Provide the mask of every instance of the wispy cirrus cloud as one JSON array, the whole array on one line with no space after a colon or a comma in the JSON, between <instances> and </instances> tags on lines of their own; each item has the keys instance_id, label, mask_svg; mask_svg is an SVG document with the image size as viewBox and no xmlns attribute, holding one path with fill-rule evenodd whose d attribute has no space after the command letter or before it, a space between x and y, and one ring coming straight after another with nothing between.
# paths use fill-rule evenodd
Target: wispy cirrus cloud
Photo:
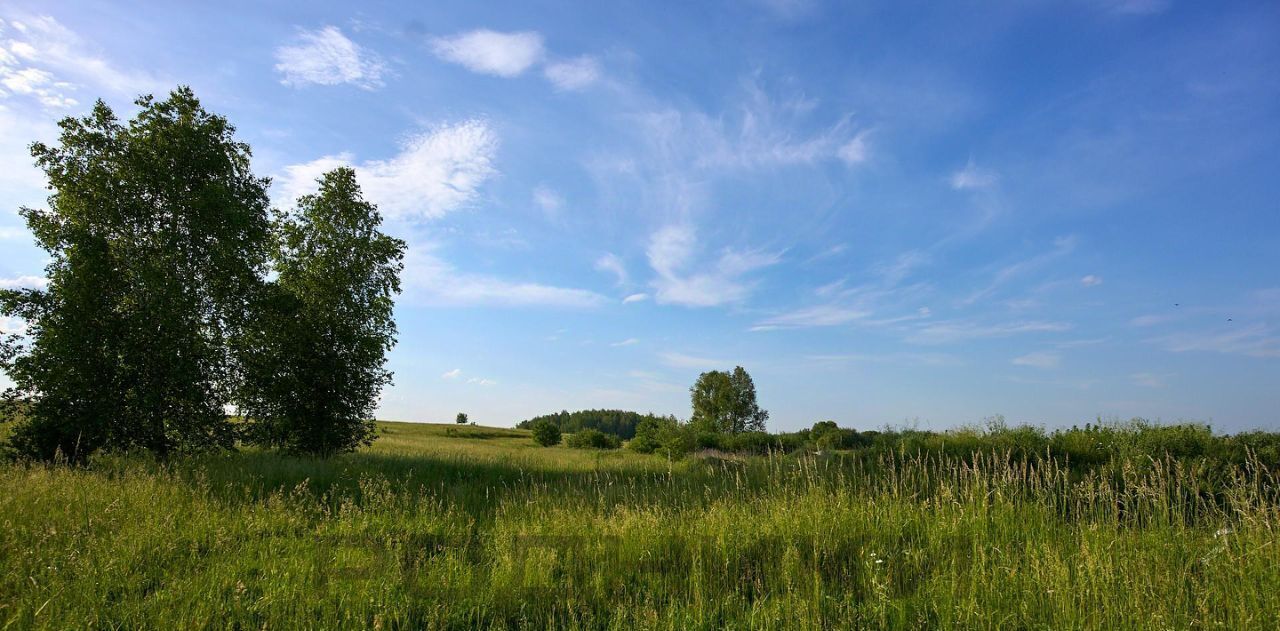
<instances>
[{"instance_id":1,"label":"wispy cirrus cloud","mask_svg":"<svg viewBox=\"0 0 1280 631\"><path fill-rule=\"evenodd\" d=\"M1057 353L1041 351L1029 353L1015 358L1010 362L1015 365L1031 367L1043 369L1055 368L1061 363L1061 355Z\"/></svg>"},{"instance_id":2,"label":"wispy cirrus cloud","mask_svg":"<svg viewBox=\"0 0 1280 631\"><path fill-rule=\"evenodd\" d=\"M405 299L427 305L455 306L541 307L579 309L598 307L608 301L605 297L589 290L551 285L525 280L513 280L492 275L463 272L434 254L429 247L411 246L405 257L405 268L402 275L405 286Z\"/></svg>"},{"instance_id":3,"label":"wispy cirrus cloud","mask_svg":"<svg viewBox=\"0 0 1280 631\"><path fill-rule=\"evenodd\" d=\"M628 282L629 276L625 264L621 258L611 253L606 253L597 259L595 263L595 269L614 275L616 285L624 285Z\"/></svg>"},{"instance_id":4,"label":"wispy cirrus cloud","mask_svg":"<svg viewBox=\"0 0 1280 631\"><path fill-rule=\"evenodd\" d=\"M102 55L93 45L49 15L17 15L7 14L0 21L0 98L17 96L33 98L46 109L63 109L75 106L80 102L74 95L85 85L118 97L132 98L140 94L161 92L171 86L150 74L122 69Z\"/></svg>"},{"instance_id":5,"label":"wispy cirrus cloud","mask_svg":"<svg viewBox=\"0 0 1280 631\"><path fill-rule=\"evenodd\" d=\"M1019 321L1003 323L984 323L973 321L952 320L925 324L906 337L907 342L918 344L946 344L963 342L980 339L1008 337L1023 334L1063 332L1072 329L1071 325L1063 322L1041 321Z\"/></svg>"},{"instance_id":6,"label":"wispy cirrus cloud","mask_svg":"<svg viewBox=\"0 0 1280 631\"><path fill-rule=\"evenodd\" d=\"M326 26L319 29L301 31L293 43L279 47L275 52L276 64L274 69L282 75L281 83L294 88L310 84L331 86L351 83L368 91L382 86L386 67L380 56L348 39L337 26Z\"/></svg>"},{"instance_id":7,"label":"wispy cirrus cloud","mask_svg":"<svg viewBox=\"0 0 1280 631\"><path fill-rule=\"evenodd\" d=\"M558 218L565 204L564 198L556 191L543 183L534 188L532 192L532 199L535 205L542 210L548 219L554 220Z\"/></svg>"},{"instance_id":8,"label":"wispy cirrus cloud","mask_svg":"<svg viewBox=\"0 0 1280 631\"><path fill-rule=\"evenodd\" d=\"M1152 15L1164 12L1170 4L1170 0L1094 0L1095 4L1109 12L1122 15Z\"/></svg>"},{"instance_id":9,"label":"wispy cirrus cloud","mask_svg":"<svg viewBox=\"0 0 1280 631\"><path fill-rule=\"evenodd\" d=\"M717 169L755 169L815 164L823 161L838 160L850 166L862 164L869 159L871 152L868 130L855 130L847 120L813 135L797 136L770 121L758 119L751 111L746 112L737 129L729 128L722 119L711 119L700 113L669 110L648 114L644 123L664 135L685 137L692 141L691 148L698 154L693 158L697 167Z\"/></svg>"},{"instance_id":10,"label":"wispy cirrus cloud","mask_svg":"<svg viewBox=\"0 0 1280 631\"><path fill-rule=\"evenodd\" d=\"M1240 327L1233 330L1220 330L1178 333L1150 340L1171 352L1179 353L1188 352L1210 352L1231 355L1239 355L1262 358L1280 358L1280 334L1264 322Z\"/></svg>"},{"instance_id":11,"label":"wispy cirrus cloud","mask_svg":"<svg viewBox=\"0 0 1280 631\"><path fill-rule=\"evenodd\" d=\"M1147 372L1139 372L1130 375L1130 380L1137 385L1150 388L1162 388L1167 385L1166 380L1171 375L1165 374L1158 374Z\"/></svg>"},{"instance_id":12,"label":"wispy cirrus cloud","mask_svg":"<svg viewBox=\"0 0 1280 631\"><path fill-rule=\"evenodd\" d=\"M998 181L998 176L994 171L980 167L971 160L964 167L952 173L948 180L953 189L962 191L969 190L981 190L993 187Z\"/></svg>"},{"instance_id":13,"label":"wispy cirrus cloud","mask_svg":"<svg viewBox=\"0 0 1280 631\"><path fill-rule=\"evenodd\" d=\"M789 328L800 328L834 326L846 324L866 318L872 313L864 310L833 305L818 305L800 309L762 320L751 327L751 331L764 331Z\"/></svg>"},{"instance_id":14,"label":"wispy cirrus cloud","mask_svg":"<svg viewBox=\"0 0 1280 631\"><path fill-rule=\"evenodd\" d=\"M464 206L474 199L480 186L496 172L492 162L498 146L498 137L486 121L472 119L411 134L402 142L400 152L390 159L358 161L349 153L327 156L305 163L286 167L277 180L280 193L275 196L278 204L291 206L298 196L315 191L315 180L330 169L345 165L354 166L367 199L376 204L387 217L405 220L435 219Z\"/></svg>"},{"instance_id":15,"label":"wispy cirrus cloud","mask_svg":"<svg viewBox=\"0 0 1280 631\"><path fill-rule=\"evenodd\" d=\"M965 298L960 301L961 305L971 305L993 294L1010 281L1043 266L1052 261L1063 257L1074 251L1078 240L1073 236L1063 236L1055 239L1050 249L1034 256L1002 267L996 271L987 285L971 293Z\"/></svg>"},{"instance_id":16,"label":"wispy cirrus cloud","mask_svg":"<svg viewBox=\"0 0 1280 631\"><path fill-rule=\"evenodd\" d=\"M663 304L673 304L692 307L708 307L743 301L750 295L756 284L743 277L749 273L776 264L781 258L780 254L757 251L740 251L725 249L713 263L698 265L696 259L698 245L695 230L687 224L673 224L662 228L652 235L647 252L649 263L656 276L651 283L656 301Z\"/></svg>"},{"instance_id":17,"label":"wispy cirrus cloud","mask_svg":"<svg viewBox=\"0 0 1280 631\"><path fill-rule=\"evenodd\" d=\"M928 290L927 286L919 283L903 286L902 282L917 269L929 261L929 256L917 250L909 250L889 261L872 266L870 280L859 285L849 286L847 277L819 286L813 290L814 297L823 302L819 304L802 307L760 320L751 327L751 331L837 326L851 324L866 326L888 326L930 318L933 312L927 307L918 307L919 301Z\"/></svg>"},{"instance_id":18,"label":"wispy cirrus cloud","mask_svg":"<svg viewBox=\"0 0 1280 631\"><path fill-rule=\"evenodd\" d=\"M593 56L585 55L576 58L559 61L547 64L544 68L544 76L558 89L564 91L582 90L595 83L600 79L602 72L599 61Z\"/></svg>"},{"instance_id":19,"label":"wispy cirrus cloud","mask_svg":"<svg viewBox=\"0 0 1280 631\"><path fill-rule=\"evenodd\" d=\"M736 365L733 361L729 360L668 351L659 353L658 357L665 364L673 368L722 369Z\"/></svg>"}]
</instances>

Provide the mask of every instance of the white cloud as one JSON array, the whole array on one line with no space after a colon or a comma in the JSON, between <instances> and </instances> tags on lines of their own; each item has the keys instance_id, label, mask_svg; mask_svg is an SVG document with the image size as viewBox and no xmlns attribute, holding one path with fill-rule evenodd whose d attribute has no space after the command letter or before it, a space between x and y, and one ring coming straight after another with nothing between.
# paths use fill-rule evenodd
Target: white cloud
<instances>
[{"instance_id":1,"label":"white cloud","mask_svg":"<svg viewBox=\"0 0 1280 631\"><path fill-rule=\"evenodd\" d=\"M433 52L442 59L461 65L474 72L509 78L517 76L542 59L544 51L541 35L535 32L519 32L505 33L482 29L449 37L435 38L432 43Z\"/></svg>"},{"instance_id":2,"label":"white cloud","mask_svg":"<svg viewBox=\"0 0 1280 631\"><path fill-rule=\"evenodd\" d=\"M1266 358L1280 358L1280 336L1264 323L1241 327L1236 330L1227 331L1180 333L1153 340L1172 352L1185 352L1198 351Z\"/></svg>"},{"instance_id":3,"label":"white cloud","mask_svg":"<svg viewBox=\"0 0 1280 631\"><path fill-rule=\"evenodd\" d=\"M996 324L984 324L962 321L943 321L922 326L917 331L906 338L907 342L919 344L943 344L961 342L976 339L1006 337L1022 334L1049 332L1060 332L1070 330L1070 324L1057 322L1027 321Z\"/></svg>"},{"instance_id":4,"label":"white cloud","mask_svg":"<svg viewBox=\"0 0 1280 631\"><path fill-rule=\"evenodd\" d=\"M755 3L768 9L783 19L792 20L806 16L810 14L815 10L817 3L813 0L754 0Z\"/></svg>"},{"instance_id":5,"label":"white cloud","mask_svg":"<svg viewBox=\"0 0 1280 631\"><path fill-rule=\"evenodd\" d=\"M734 362L728 360L688 355L683 353L675 352L664 352L659 354L659 358L668 366L679 368L695 368L699 369L714 368L722 368L734 366Z\"/></svg>"},{"instance_id":6,"label":"white cloud","mask_svg":"<svg viewBox=\"0 0 1280 631\"><path fill-rule=\"evenodd\" d=\"M533 202L546 213L550 217L556 217L564 204L564 199L556 191L545 185L539 185L533 190L532 195Z\"/></svg>"},{"instance_id":7,"label":"white cloud","mask_svg":"<svg viewBox=\"0 0 1280 631\"><path fill-rule=\"evenodd\" d=\"M649 295L644 293L636 293L626 296L623 300L623 304L628 304L640 302L647 300L649 297Z\"/></svg>"},{"instance_id":8,"label":"white cloud","mask_svg":"<svg viewBox=\"0 0 1280 631\"><path fill-rule=\"evenodd\" d=\"M78 104L75 99L65 95L63 91L74 88L71 84L56 80L52 74L46 71L34 68L14 68L5 64L0 59L0 89L0 97L6 96L5 91L12 94L33 97L43 106L53 109L62 109L69 108Z\"/></svg>"},{"instance_id":9,"label":"white cloud","mask_svg":"<svg viewBox=\"0 0 1280 631\"><path fill-rule=\"evenodd\" d=\"M1140 327L1148 327L1164 323L1173 319L1173 317L1168 315L1161 315L1150 314L1136 317L1130 320L1130 325Z\"/></svg>"},{"instance_id":10,"label":"white cloud","mask_svg":"<svg viewBox=\"0 0 1280 631\"><path fill-rule=\"evenodd\" d=\"M601 72L598 61L592 56L582 56L572 59L548 64L544 69L544 75L558 90L578 90L588 87L599 79Z\"/></svg>"},{"instance_id":11,"label":"white cloud","mask_svg":"<svg viewBox=\"0 0 1280 631\"><path fill-rule=\"evenodd\" d=\"M1103 283L1103 279L1098 276L1090 274L1085 276L1080 279L1080 283L1086 287L1091 287L1099 285Z\"/></svg>"},{"instance_id":12,"label":"white cloud","mask_svg":"<svg viewBox=\"0 0 1280 631\"><path fill-rule=\"evenodd\" d=\"M0 316L0 334L10 335L13 334L25 334L27 330L25 322L21 319L7 316Z\"/></svg>"},{"instance_id":13,"label":"white cloud","mask_svg":"<svg viewBox=\"0 0 1280 631\"><path fill-rule=\"evenodd\" d=\"M22 239L29 238L32 234L24 228L4 226L6 227L0 227L0 240Z\"/></svg>"},{"instance_id":14,"label":"white cloud","mask_svg":"<svg viewBox=\"0 0 1280 631\"><path fill-rule=\"evenodd\" d=\"M595 269L613 274L618 285L623 285L627 283L628 279L628 274L624 263L619 257L611 253L606 253L597 260L595 264Z\"/></svg>"},{"instance_id":15,"label":"white cloud","mask_svg":"<svg viewBox=\"0 0 1280 631\"><path fill-rule=\"evenodd\" d=\"M992 171L978 167L971 159L965 167L953 173L949 179L951 187L956 190L977 190L990 188L995 185L999 177Z\"/></svg>"},{"instance_id":16,"label":"white cloud","mask_svg":"<svg viewBox=\"0 0 1280 631\"><path fill-rule=\"evenodd\" d=\"M1130 375L1131 380L1137 385L1153 388L1162 388L1166 386L1165 379L1168 375L1162 375L1145 372L1141 372Z\"/></svg>"},{"instance_id":17,"label":"white cloud","mask_svg":"<svg viewBox=\"0 0 1280 631\"><path fill-rule=\"evenodd\" d=\"M473 378L468 379L466 383L471 384L475 384L483 386L489 386L496 385L496 381L490 379L484 378L473 377Z\"/></svg>"},{"instance_id":18,"label":"white cloud","mask_svg":"<svg viewBox=\"0 0 1280 631\"><path fill-rule=\"evenodd\" d=\"M974 292L959 303L963 305L970 305L992 294L1009 281L1027 272L1038 268L1049 262L1070 254L1076 248L1076 239L1073 235L1055 238L1052 249L1027 259L1006 266L998 270L987 286Z\"/></svg>"},{"instance_id":19,"label":"white cloud","mask_svg":"<svg viewBox=\"0 0 1280 631\"><path fill-rule=\"evenodd\" d=\"M44 107L57 109L75 106L78 101L70 94L79 90L82 84L119 96L131 98L144 93L156 93L168 88L166 83L146 74L120 70L100 55L78 35L50 16L33 16L9 20L7 26L0 21L0 85L4 86L0 96L17 95L32 97Z\"/></svg>"},{"instance_id":20,"label":"white cloud","mask_svg":"<svg viewBox=\"0 0 1280 631\"><path fill-rule=\"evenodd\" d=\"M406 255L404 277L406 299L427 304L454 306L492 305L497 306L531 307L590 308L607 302L604 297L588 290L560 287L525 281L512 281L488 275L461 272L423 247L410 247Z\"/></svg>"},{"instance_id":21,"label":"white cloud","mask_svg":"<svg viewBox=\"0 0 1280 631\"><path fill-rule=\"evenodd\" d=\"M5 289L10 290L24 288L43 289L48 286L48 279L44 277L25 275L14 278L0 278L0 289Z\"/></svg>"},{"instance_id":22,"label":"white cloud","mask_svg":"<svg viewBox=\"0 0 1280 631\"><path fill-rule=\"evenodd\" d=\"M639 340L636 338L630 338L617 342L611 343L610 346L617 347L629 346L634 345L639 343Z\"/></svg>"},{"instance_id":23,"label":"white cloud","mask_svg":"<svg viewBox=\"0 0 1280 631\"><path fill-rule=\"evenodd\" d=\"M367 161L357 164L350 153L323 157L311 162L287 167L278 179L280 192L275 196L278 204L290 206L298 196L315 191L315 179L325 172L342 165L354 165L366 198L377 205L385 216L400 219L436 219L474 200L480 186L495 172L492 161L498 145L497 135L484 120L469 120L457 124L440 126L408 137L402 144L400 153L391 159Z\"/></svg>"},{"instance_id":24,"label":"white cloud","mask_svg":"<svg viewBox=\"0 0 1280 631\"><path fill-rule=\"evenodd\" d=\"M856 135L838 149L837 156L843 161L850 166L860 164L866 162L869 157L870 149L867 140L867 136L869 132L864 130Z\"/></svg>"},{"instance_id":25,"label":"white cloud","mask_svg":"<svg viewBox=\"0 0 1280 631\"><path fill-rule=\"evenodd\" d=\"M1013 365L1025 366L1045 369L1057 367L1060 363L1061 357L1059 354L1050 352L1035 352L1017 357L1012 360Z\"/></svg>"},{"instance_id":26,"label":"white cloud","mask_svg":"<svg viewBox=\"0 0 1280 631\"><path fill-rule=\"evenodd\" d=\"M385 66L377 55L358 45L343 35L339 27L327 26L318 30L301 32L293 44L280 47L274 52L277 62L275 69L283 75L281 82L285 85L297 87L309 84L328 85L353 84L368 90L381 87Z\"/></svg>"},{"instance_id":27,"label":"white cloud","mask_svg":"<svg viewBox=\"0 0 1280 631\"><path fill-rule=\"evenodd\" d=\"M820 363L878 362L911 365L936 366L959 365L964 363L962 359L954 355L937 353L907 353L894 352L890 353L872 354L866 353L832 354L808 355L806 359Z\"/></svg>"},{"instance_id":28,"label":"white cloud","mask_svg":"<svg viewBox=\"0 0 1280 631\"><path fill-rule=\"evenodd\" d=\"M834 326L846 324L865 318L870 315L870 311L854 308L844 307L833 305L820 305L794 311L764 320L753 326L750 330L757 331L763 331L784 328L796 328Z\"/></svg>"},{"instance_id":29,"label":"white cloud","mask_svg":"<svg viewBox=\"0 0 1280 631\"><path fill-rule=\"evenodd\" d=\"M459 377L462 372L460 368L455 368L442 374L440 378L447 379L455 379Z\"/></svg>"},{"instance_id":30,"label":"white cloud","mask_svg":"<svg viewBox=\"0 0 1280 631\"><path fill-rule=\"evenodd\" d=\"M808 101L777 101L766 94L763 88L753 81L745 85L746 97L736 114L711 116L701 111L689 111L670 108L647 112L638 116L638 123L646 138L664 159L698 168L729 170L752 170L817 164L824 161L839 160L852 167L867 161L871 156L870 130L856 128L848 115L812 134L800 131L813 128L808 116L813 104Z\"/></svg>"},{"instance_id":31,"label":"white cloud","mask_svg":"<svg viewBox=\"0 0 1280 631\"><path fill-rule=\"evenodd\" d=\"M1164 12L1170 4L1169 0L1096 0L1103 8L1113 13L1129 15L1150 15Z\"/></svg>"},{"instance_id":32,"label":"white cloud","mask_svg":"<svg viewBox=\"0 0 1280 631\"><path fill-rule=\"evenodd\" d=\"M778 254L755 251L741 252L725 249L715 264L701 271L686 271L693 262L696 237L693 228L684 224L674 224L662 228L653 235L647 253L650 264L657 276L651 283L655 290L655 300L660 303L699 307L715 306L744 300L752 291L754 284L741 278L745 274L777 263L781 259Z\"/></svg>"}]
</instances>

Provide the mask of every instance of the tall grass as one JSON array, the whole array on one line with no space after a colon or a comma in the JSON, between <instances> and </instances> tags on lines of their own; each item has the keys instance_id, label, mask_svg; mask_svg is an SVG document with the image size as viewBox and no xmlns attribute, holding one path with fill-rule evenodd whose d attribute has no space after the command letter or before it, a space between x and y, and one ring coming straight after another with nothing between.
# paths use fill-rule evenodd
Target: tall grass
<instances>
[{"instance_id":1,"label":"tall grass","mask_svg":"<svg viewBox=\"0 0 1280 631\"><path fill-rule=\"evenodd\" d=\"M449 437L443 427L390 424L371 450L331 460L288 458L255 451L163 463L136 458L101 458L88 468L0 465L0 628L780 628L1280 628L1280 496L1274 473L1255 459L1225 470L1193 459L1144 458L1082 473L1053 458L1032 460L993 450L957 456L924 452L690 458L673 462L656 456L535 447L525 431L468 429Z\"/></svg>"}]
</instances>

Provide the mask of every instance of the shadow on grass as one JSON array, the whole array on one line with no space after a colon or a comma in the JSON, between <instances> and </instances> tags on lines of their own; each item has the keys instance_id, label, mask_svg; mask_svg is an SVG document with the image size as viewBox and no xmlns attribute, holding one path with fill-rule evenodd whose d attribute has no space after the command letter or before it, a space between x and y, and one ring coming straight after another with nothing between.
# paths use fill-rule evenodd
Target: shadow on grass
<instances>
[{"instance_id":1,"label":"shadow on grass","mask_svg":"<svg viewBox=\"0 0 1280 631\"><path fill-rule=\"evenodd\" d=\"M425 496L462 510L479 521L489 521L497 507L513 499L536 496L581 500L585 495L610 503L664 503L684 497L704 502L709 488L717 496L744 482L722 475L711 466L695 462L681 464L673 474L665 461L639 462L580 469L557 468L550 462L521 462L517 456L504 461L501 454L392 454L364 452L326 458L291 456L267 451L243 450L235 452L195 457L166 465L148 464L147 468L163 469L194 488L209 492L215 500L230 505L260 502L272 496L303 493L336 509L343 501L363 505L377 500L373 494L389 495L402 499Z\"/></svg>"}]
</instances>

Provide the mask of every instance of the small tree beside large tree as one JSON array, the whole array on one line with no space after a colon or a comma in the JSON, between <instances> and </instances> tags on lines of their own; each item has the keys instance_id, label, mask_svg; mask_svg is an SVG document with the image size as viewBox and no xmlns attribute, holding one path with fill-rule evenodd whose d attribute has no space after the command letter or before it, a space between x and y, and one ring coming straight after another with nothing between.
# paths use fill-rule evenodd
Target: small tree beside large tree
<instances>
[{"instance_id":1,"label":"small tree beside large tree","mask_svg":"<svg viewBox=\"0 0 1280 631\"><path fill-rule=\"evenodd\" d=\"M348 451L371 442L376 432L372 416L381 388L391 382L392 373L385 369L386 353L394 346L396 329L393 317L393 296L399 292L405 242L380 232L381 218L374 205L364 200L353 169L340 167L320 177L318 193L300 198L293 213L279 213L275 224L279 245L273 264L279 278L265 286L248 358L242 406L254 442L290 452L324 455Z\"/></svg>"}]
</instances>

